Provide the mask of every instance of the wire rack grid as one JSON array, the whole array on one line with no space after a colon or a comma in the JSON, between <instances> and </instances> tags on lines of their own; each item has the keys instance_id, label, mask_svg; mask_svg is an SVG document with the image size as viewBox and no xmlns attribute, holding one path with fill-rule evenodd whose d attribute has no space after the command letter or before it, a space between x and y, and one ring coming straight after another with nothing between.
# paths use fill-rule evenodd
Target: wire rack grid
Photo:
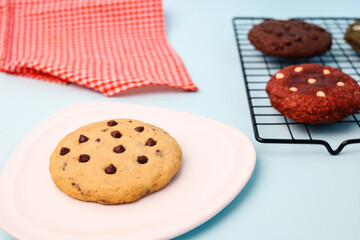
<instances>
[{"instance_id":1,"label":"wire rack grid","mask_svg":"<svg viewBox=\"0 0 360 240\"><path fill-rule=\"evenodd\" d=\"M360 143L360 112L356 113L337 123L317 124L306 124L297 122L284 116L272 107L265 91L266 85L271 76L286 66L307 63L318 63L337 68L348 74L359 83L360 81L360 53L354 50L347 44L343 38L347 27L357 19L353 18L296 18L304 21L318 25L324 28L332 34L332 47L328 52L321 56L308 59L285 59L268 56L256 50L248 40L247 35L250 29L255 25L260 23L267 18L255 18L237 17L233 19L233 23L246 90L255 137L257 141L265 143L322 144L323 144L331 155L338 155L347 144ZM332 146L337 146L334 150Z\"/></svg>"}]
</instances>

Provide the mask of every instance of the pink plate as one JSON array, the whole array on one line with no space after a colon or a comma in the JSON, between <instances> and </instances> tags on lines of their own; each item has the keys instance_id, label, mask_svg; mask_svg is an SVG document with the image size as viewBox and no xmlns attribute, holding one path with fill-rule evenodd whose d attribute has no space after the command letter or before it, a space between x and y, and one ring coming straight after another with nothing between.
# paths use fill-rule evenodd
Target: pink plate
<instances>
[{"instance_id":1,"label":"pink plate","mask_svg":"<svg viewBox=\"0 0 360 240\"><path fill-rule=\"evenodd\" d=\"M249 179L255 166L256 154L251 141L237 129L219 122L192 114L162 108L118 103L86 103L69 107L54 114L39 125L21 142L8 161L0 177L0 227L13 236L20 239L49 240L62 240L67 239L88 240L116 238L129 240L134 239L166 239L175 237L188 231L207 221L231 202L243 188ZM156 125L168 131L179 143L183 151L183 163L179 172L165 188L130 204L109 206L79 201L69 197L55 187L48 170L49 156L59 141L68 133L85 124L115 118L132 118Z\"/></svg>"}]
</instances>

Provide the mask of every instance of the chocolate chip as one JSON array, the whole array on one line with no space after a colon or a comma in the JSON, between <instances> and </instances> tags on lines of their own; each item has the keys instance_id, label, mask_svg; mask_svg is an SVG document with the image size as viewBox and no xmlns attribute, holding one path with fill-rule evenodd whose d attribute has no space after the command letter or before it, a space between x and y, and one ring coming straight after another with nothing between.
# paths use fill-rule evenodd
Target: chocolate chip
<instances>
[{"instance_id":1,"label":"chocolate chip","mask_svg":"<svg viewBox=\"0 0 360 240\"><path fill-rule=\"evenodd\" d=\"M117 146L113 148L113 152L117 153L121 153L125 151L126 149L122 146L124 145L121 145Z\"/></svg>"},{"instance_id":2,"label":"chocolate chip","mask_svg":"<svg viewBox=\"0 0 360 240\"><path fill-rule=\"evenodd\" d=\"M79 162L83 162L82 163L86 162L90 160L90 156L86 154L81 154L79 157Z\"/></svg>"},{"instance_id":3,"label":"chocolate chip","mask_svg":"<svg viewBox=\"0 0 360 240\"><path fill-rule=\"evenodd\" d=\"M100 138L99 138L94 141L99 142L100 142Z\"/></svg>"},{"instance_id":4,"label":"chocolate chip","mask_svg":"<svg viewBox=\"0 0 360 240\"><path fill-rule=\"evenodd\" d=\"M115 138L120 138L122 136L120 132L118 131L113 131L112 133L111 131L111 136Z\"/></svg>"},{"instance_id":5,"label":"chocolate chip","mask_svg":"<svg viewBox=\"0 0 360 240\"><path fill-rule=\"evenodd\" d=\"M70 149L66 147L62 147L60 150L60 154L61 156L65 155L70 152Z\"/></svg>"},{"instance_id":6,"label":"chocolate chip","mask_svg":"<svg viewBox=\"0 0 360 240\"><path fill-rule=\"evenodd\" d=\"M101 131L105 132L109 129L104 129Z\"/></svg>"},{"instance_id":7,"label":"chocolate chip","mask_svg":"<svg viewBox=\"0 0 360 240\"><path fill-rule=\"evenodd\" d=\"M146 141L146 145L148 146L152 146L156 145L157 142L152 138L150 138Z\"/></svg>"},{"instance_id":8,"label":"chocolate chip","mask_svg":"<svg viewBox=\"0 0 360 240\"><path fill-rule=\"evenodd\" d=\"M143 132L144 131L144 127L142 126L138 126L140 127L136 127L135 130L138 132Z\"/></svg>"},{"instance_id":9,"label":"chocolate chip","mask_svg":"<svg viewBox=\"0 0 360 240\"><path fill-rule=\"evenodd\" d=\"M115 126L119 123L115 122L117 121L111 120L107 122L107 125L110 126Z\"/></svg>"},{"instance_id":10,"label":"chocolate chip","mask_svg":"<svg viewBox=\"0 0 360 240\"><path fill-rule=\"evenodd\" d=\"M112 164L109 165L109 166L105 168L105 173L109 174L113 174L117 171L116 167Z\"/></svg>"},{"instance_id":11,"label":"chocolate chip","mask_svg":"<svg viewBox=\"0 0 360 240\"><path fill-rule=\"evenodd\" d=\"M138 156L137 161L138 163L143 164L147 163L148 159L146 156L142 155L143 156Z\"/></svg>"},{"instance_id":12,"label":"chocolate chip","mask_svg":"<svg viewBox=\"0 0 360 240\"><path fill-rule=\"evenodd\" d=\"M84 135L80 135L79 139L79 143L81 143L85 142L89 140L89 138Z\"/></svg>"}]
</instances>

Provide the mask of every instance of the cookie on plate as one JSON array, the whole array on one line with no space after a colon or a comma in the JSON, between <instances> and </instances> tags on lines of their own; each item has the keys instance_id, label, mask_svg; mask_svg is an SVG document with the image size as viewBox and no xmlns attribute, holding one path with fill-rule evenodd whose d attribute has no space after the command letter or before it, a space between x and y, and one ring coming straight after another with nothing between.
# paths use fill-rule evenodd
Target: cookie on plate
<instances>
[{"instance_id":1,"label":"cookie on plate","mask_svg":"<svg viewBox=\"0 0 360 240\"><path fill-rule=\"evenodd\" d=\"M335 122L344 119L349 115L355 113L360 110L360 87L355 80L338 69L331 67L313 63L289 66L282 69L271 78L266 87L266 91L269 96L271 105L285 116L302 123L322 123Z\"/></svg>"},{"instance_id":2,"label":"cookie on plate","mask_svg":"<svg viewBox=\"0 0 360 240\"><path fill-rule=\"evenodd\" d=\"M321 55L328 51L331 47L332 41L331 35L324 29L316 25L297 20L275 20L271 19L254 26L248 33L248 38L252 45L258 50L271 56L287 58L309 58Z\"/></svg>"},{"instance_id":3,"label":"cookie on plate","mask_svg":"<svg viewBox=\"0 0 360 240\"><path fill-rule=\"evenodd\" d=\"M133 202L144 196L160 189L167 185L179 169L182 161L182 151L176 140L165 131L158 127L135 120L127 119L116 119L98 122L81 127L63 138L59 143L51 155L49 169L55 185L62 191L73 198L84 201L95 202L103 204L116 204Z\"/></svg>"},{"instance_id":4,"label":"cookie on plate","mask_svg":"<svg viewBox=\"0 0 360 240\"><path fill-rule=\"evenodd\" d=\"M348 44L350 44L355 50L360 51L360 20L357 20L356 22L348 26L347 30L345 34L344 38Z\"/></svg>"}]
</instances>

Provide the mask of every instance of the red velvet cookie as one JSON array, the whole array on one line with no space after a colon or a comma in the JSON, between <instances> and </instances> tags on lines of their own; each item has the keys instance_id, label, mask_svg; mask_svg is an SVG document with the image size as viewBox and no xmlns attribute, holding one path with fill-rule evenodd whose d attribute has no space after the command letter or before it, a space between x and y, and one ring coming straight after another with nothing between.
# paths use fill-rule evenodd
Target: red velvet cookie
<instances>
[{"instance_id":1,"label":"red velvet cookie","mask_svg":"<svg viewBox=\"0 0 360 240\"><path fill-rule=\"evenodd\" d=\"M289 66L282 69L271 78L266 87L266 91L269 96L272 106L284 115L299 122L306 123L322 123L335 122L344 119L349 115L360 111L360 87L355 80L346 74L335 68L313 63L309 64L305 64Z\"/></svg>"},{"instance_id":2,"label":"red velvet cookie","mask_svg":"<svg viewBox=\"0 0 360 240\"><path fill-rule=\"evenodd\" d=\"M269 19L255 26L249 31L248 36L249 41L253 44L256 49L269 55L278 57L291 58L309 58L323 54L331 48L331 35L324 29L316 25L297 20L289 20L285 21L279 20L275 20Z\"/></svg>"}]
</instances>

